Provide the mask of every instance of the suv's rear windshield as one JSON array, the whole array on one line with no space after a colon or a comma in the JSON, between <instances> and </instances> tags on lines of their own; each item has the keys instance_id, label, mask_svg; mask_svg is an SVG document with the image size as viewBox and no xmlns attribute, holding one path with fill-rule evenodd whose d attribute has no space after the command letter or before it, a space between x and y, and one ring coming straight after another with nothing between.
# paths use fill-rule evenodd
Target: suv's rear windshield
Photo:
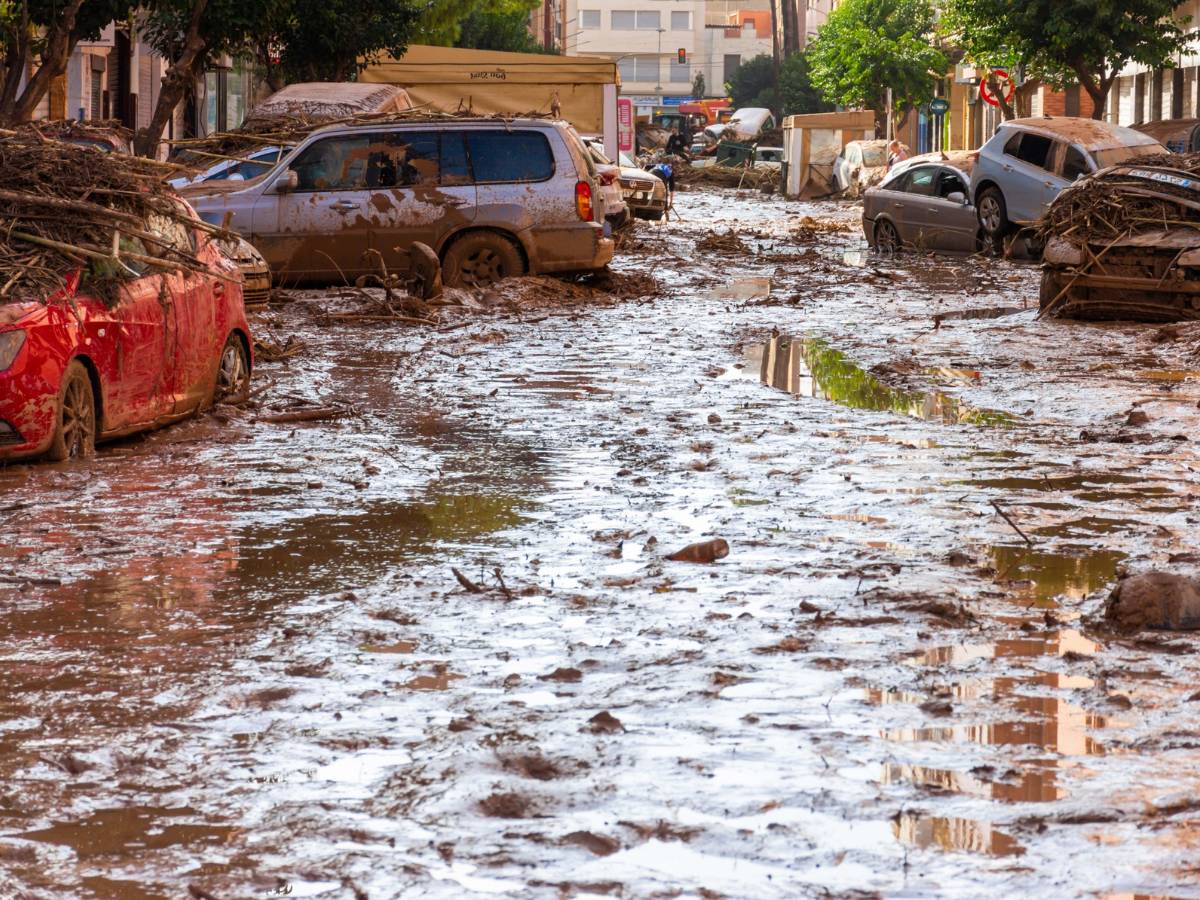
<instances>
[{"instance_id":1,"label":"suv's rear windshield","mask_svg":"<svg viewBox=\"0 0 1200 900\"><path fill-rule=\"evenodd\" d=\"M548 180L554 171L553 153L545 135L536 131L476 130L465 132L474 178L477 183L533 182Z\"/></svg>"}]
</instances>

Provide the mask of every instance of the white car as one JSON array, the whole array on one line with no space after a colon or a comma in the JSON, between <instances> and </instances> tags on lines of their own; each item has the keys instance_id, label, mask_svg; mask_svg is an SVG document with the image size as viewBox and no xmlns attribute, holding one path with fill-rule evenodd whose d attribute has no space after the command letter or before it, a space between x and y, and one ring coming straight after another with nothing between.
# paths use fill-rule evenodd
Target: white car
<instances>
[{"instance_id":1,"label":"white car","mask_svg":"<svg viewBox=\"0 0 1200 900\"><path fill-rule=\"evenodd\" d=\"M779 147L758 147L755 149L754 166L758 168L767 168L781 170L783 161L783 148Z\"/></svg>"},{"instance_id":2,"label":"white car","mask_svg":"<svg viewBox=\"0 0 1200 900\"><path fill-rule=\"evenodd\" d=\"M611 161L604 153L603 143L598 138L585 138L584 143L596 167L601 193L604 203L605 219L614 229L623 227L630 219L630 211L626 203L621 182L621 167Z\"/></svg>"},{"instance_id":3,"label":"white car","mask_svg":"<svg viewBox=\"0 0 1200 900\"><path fill-rule=\"evenodd\" d=\"M177 189L199 183L224 180L237 181L247 181L266 173L276 165L284 149L275 145L256 150L241 160L222 160L196 176L181 176L170 181L171 186Z\"/></svg>"},{"instance_id":4,"label":"white car","mask_svg":"<svg viewBox=\"0 0 1200 900\"><path fill-rule=\"evenodd\" d=\"M640 168L622 151L618 156L619 170L618 185L622 196L621 205L636 218L660 221L665 214L667 205L666 184L656 175ZM604 154L602 144L597 140L590 140L588 144L594 159L598 157L608 164L613 165Z\"/></svg>"},{"instance_id":5,"label":"white car","mask_svg":"<svg viewBox=\"0 0 1200 900\"><path fill-rule=\"evenodd\" d=\"M888 140L859 140L849 142L835 161L832 174L833 186L839 192L844 192L853 197L859 195L867 188L879 184L888 173L887 163L888 157Z\"/></svg>"},{"instance_id":6,"label":"white car","mask_svg":"<svg viewBox=\"0 0 1200 900\"><path fill-rule=\"evenodd\" d=\"M773 129L776 125L773 115L767 108L747 108L737 109L727 123L709 125L703 133L714 140L718 140L727 135L738 141L752 141L765 130Z\"/></svg>"}]
</instances>

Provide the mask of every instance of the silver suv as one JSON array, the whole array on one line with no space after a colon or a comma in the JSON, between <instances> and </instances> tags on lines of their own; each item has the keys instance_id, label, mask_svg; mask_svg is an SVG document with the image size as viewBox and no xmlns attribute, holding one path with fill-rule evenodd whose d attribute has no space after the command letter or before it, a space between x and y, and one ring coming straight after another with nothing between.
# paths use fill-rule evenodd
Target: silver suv
<instances>
[{"instance_id":1,"label":"silver suv","mask_svg":"<svg viewBox=\"0 0 1200 900\"><path fill-rule=\"evenodd\" d=\"M981 148L971 181L972 195L982 231L995 243L1016 225L1027 225L1037 221L1060 191L1079 178L1097 170L1142 156L1166 153L1166 149L1152 138L1131 129L1096 120L1070 117L1013 119L1002 124L994 136Z\"/></svg>"},{"instance_id":2,"label":"silver suv","mask_svg":"<svg viewBox=\"0 0 1200 900\"><path fill-rule=\"evenodd\" d=\"M346 282L366 273L380 273L380 258L391 273L408 269L410 246L418 240L432 247L441 259L446 284L482 285L512 275L596 270L606 265L613 256L614 242L604 235L604 211L595 170L577 134L565 123L531 119L407 119L401 122L340 125L313 132L268 173L246 182L214 182L183 191L202 218L216 224L226 219L264 255L278 281L285 283Z\"/></svg>"}]
</instances>

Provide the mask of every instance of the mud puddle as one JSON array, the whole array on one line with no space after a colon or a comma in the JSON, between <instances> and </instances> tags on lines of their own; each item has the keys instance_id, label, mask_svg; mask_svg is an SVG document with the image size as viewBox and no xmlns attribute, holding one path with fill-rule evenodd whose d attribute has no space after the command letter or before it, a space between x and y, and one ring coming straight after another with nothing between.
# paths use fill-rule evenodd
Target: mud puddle
<instances>
[{"instance_id":1,"label":"mud puddle","mask_svg":"<svg viewBox=\"0 0 1200 900\"><path fill-rule=\"evenodd\" d=\"M747 377L757 376L763 384L788 393L798 398L824 400L854 409L891 413L940 424L994 427L1014 427L1020 420L1009 413L977 408L945 393L907 391L889 387L824 340L813 338L799 338L781 335L748 350L744 372ZM933 370L943 376L946 370Z\"/></svg>"}]
</instances>

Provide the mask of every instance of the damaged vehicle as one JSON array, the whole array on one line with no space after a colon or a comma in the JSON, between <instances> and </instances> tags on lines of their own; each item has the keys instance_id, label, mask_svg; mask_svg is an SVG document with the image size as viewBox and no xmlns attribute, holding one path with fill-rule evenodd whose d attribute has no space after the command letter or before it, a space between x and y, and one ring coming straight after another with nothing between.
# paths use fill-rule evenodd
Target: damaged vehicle
<instances>
[{"instance_id":1,"label":"damaged vehicle","mask_svg":"<svg viewBox=\"0 0 1200 900\"><path fill-rule=\"evenodd\" d=\"M188 209L181 203L179 217L153 216L146 221L142 237L123 234L112 261L96 259L64 278L58 291L0 303L0 462L42 456L58 461L90 455L98 442L162 426L183 419L226 398L248 393L252 361L252 338L243 308L241 283L236 270ZM195 260L175 271L166 268L172 259Z\"/></svg>"},{"instance_id":2,"label":"damaged vehicle","mask_svg":"<svg viewBox=\"0 0 1200 900\"><path fill-rule=\"evenodd\" d=\"M935 250L972 252L980 248L981 236L974 209L968 199L968 188L977 156L975 152L957 151L952 153L936 153L913 158L895 166L881 185L867 189L863 197L863 231L869 245L880 252L893 253L903 250Z\"/></svg>"},{"instance_id":3,"label":"damaged vehicle","mask_svg":"<svg viewBox=\"0 0 1200 900\"><path fill-rule=\"evenodd\" d=\"M996 133L981 149L970 187L980 226L995 247L1017 226L1028 226L1036 222L1062 190L1080 178L1105 167L1167 152L1154 138L1128 128L1097 120L1071 117L1041 117L1010 120L1001 124Z\"/></svg>"},{"instance_id":4,"label":"damaged vehicle","mask_svg":"<svg viewBox=\"0 0 1200 900\"><path fill-rule=\"evenodd\" d=\"M1100 171L1062 192L1049 209L1040 229L1045 245L1040 301L1042 315L1087 320L1132 320L1154 322L1200 320L1200 154L1150 157Z\"/></svg>"},{"instance_id":5,"label":"damaged vehicle","mask_svg":"<svg viewBox=\"0 0 1200 900\"><path fill-rule=\"evenodd\" d=\"M616 230L625 226L631 218L631 212L625 200L623 188L621 183L622 167L611 161L605 154L602 140L595 138L584 138L584 142L595 166L604 203L606 221Z\"/></svg>"},{"instance_id":6,"label":"damaged vehicle","mask_svg":"<svg viewBox=\"0 0 1200 900\"><path fill-rule=\"evenodd\" d=\"M833 188L838 192L844 193L849 197L857 197L866 189L880 183L888 173L887 165L888 155L888 140L856 140L846 144L834 163L832 175Z\"/></svg>"},{"instance_id":7,"label":"damaged vehicle","mask_svg":"<svg viewBox=\"0 0 1200 900\"><path fill-rule=\"evenodd\" d=\"M1182 118L1140 124L1132 126L1134 130L1153 138L1173 153L1187 153L1200 151L1200 118Z\"/></svg>"},{"instance_id":8,"label":"damaged vehicle","mask_svg":"<svg viewBox=\"0 0 1200 900\"><path fill-rule=\"evenodd\" d=\"M184 192L205 220L215 224L226 221L262 253L278 283L348 283L361 276L408 271L413 243L425 243L439 255L446 285L479 286L521 274L588 272L602 268L613 258L614 241L605 235L605 212L594 162L577 134L565 123L537 119L433 118L384 123L357 122L327 127L311 133L270 172L248 182L193 186Z\"/></svg>"}]
</instances>

